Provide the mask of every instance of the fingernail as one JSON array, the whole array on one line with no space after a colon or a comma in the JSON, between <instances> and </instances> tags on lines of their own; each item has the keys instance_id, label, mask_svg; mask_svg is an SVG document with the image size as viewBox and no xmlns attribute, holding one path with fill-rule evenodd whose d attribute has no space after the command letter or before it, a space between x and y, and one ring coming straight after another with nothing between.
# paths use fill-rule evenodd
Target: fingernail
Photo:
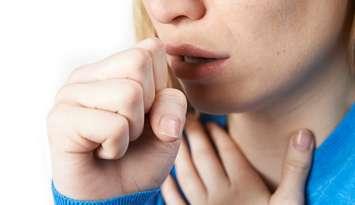
<instances>
[{"instance_id":1,"label":"fingernail","mask_svg":"<svg viewBox=\"0 0 355 205\"><path fill-rule=\"evenodd\" d=\"M300 130L297 135L293 138L293 144L294 148L298 150L303 152L309 150L311 147L313 139L312 135L313 134L309 132L311 131L304 130Z\"/></svg>"},{"instance_id":2,"label":"fingernail","mask_svg":"<svg viewBox=\"0 0 355 205\"><path fill-rule=\"evenodd\" d=\"M165 115L160 119L159 126L159 132L160 134L175 138L179 138L180 136L180 120L177 118L171 115Z\"/></svg>"}]
</instances>

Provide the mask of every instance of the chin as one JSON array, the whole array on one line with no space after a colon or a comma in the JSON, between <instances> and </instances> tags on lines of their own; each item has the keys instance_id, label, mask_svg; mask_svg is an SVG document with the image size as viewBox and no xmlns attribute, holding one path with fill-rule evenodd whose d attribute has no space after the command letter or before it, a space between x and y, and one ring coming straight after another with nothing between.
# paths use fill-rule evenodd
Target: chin
<instances>
[{"instance_id":1,"label":"chin","mask_svg":"<svg viewBox=\"0 0 355 205\"><path fill-rule=\"evenodd\" d=\"M249 84L245 84L237 83L239 84L219 85L193 85L195 86L187 85L184 86L184 90L190 104L197 110L204 113L219 115L223 115L233 113L239 113L252 112L261 109L269 104L271 99L275 99L278 97L272 91L264 86L263 88L258 87L254 87Z\"/></svg>"},{"instance_id":2,"label":"chin","mask_svg":"<svg viewBox=\"0 0 355 205\"><path fill-rule=\"evenodd\" d=\"M228 92L224 90L222 91L218 89L215 92L214 89L206 89L206 91L203 89L199 89L195 91L187 88L186 93L189 102L194 108L200 112L217 115L222 115L232 113L240 113L252 110L256 105L255 101L247 98L247 96L238 95L235 93Z\"/></svg>"}]
</instances>

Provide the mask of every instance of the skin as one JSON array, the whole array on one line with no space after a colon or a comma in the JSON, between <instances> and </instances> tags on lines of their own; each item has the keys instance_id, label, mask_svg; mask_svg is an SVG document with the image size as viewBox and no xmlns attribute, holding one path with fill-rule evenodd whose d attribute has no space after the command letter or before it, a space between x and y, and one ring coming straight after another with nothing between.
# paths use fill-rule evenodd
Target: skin
<instances>
[{"instance_id":1,"label":"skin","mask_svg":"<svg viewBox=\"0 0 355 205\"><path fill-rule=\"evenodd\" d=\"M313 134L307 130L290 139L290 145L284 163L284 172L281 184L276 192L271 193L256 171L233 142L231 136L216 125L209 128L214 143L218 149L216 153L203 130L203 126L196 119L185 122L187 103L185 95L179 90L168 87L167 63L162 42L157 39L146 39L130 49L120 52L98 62L80 67L74 70L63 87L57 93L54 105L48 116L48 133L51 150L53 177L54 186L62 195L79 200L91 200L104 199L159 187L167 177L175 161L181 181L186 183L183 187L191 187L187 194L199 193L205 198L191 199L199 204L228 204L237 201L243 204L273 205L290 204L302 205L304 201L303 191L305 182L311 162L313 146ZM188 133L187 139L191 145L192 157L188 156L187 146L183 143L178 160L176 158L181 140L183 125ZM209 184L205 189L214 187L207 200L207 194L201 191L201 183ZM205 172L192 171L195 165ZM221 163L216 159L227 159ZM202 181L195 177L201 176ZM222 166L227 167L223 171ZM236 195L235 191L241 194ZM227 196L222 198L217 196Z\"/></svg>"},{"instance_id":2,"label":"skin","mask_svg":"<svg viewBox=\"0 0 355 205\"><path fill-rule=\"evenodd\" d=\"M230 0L206 1L177 0L173 1L145 0L144 3L160 39L146 39L130 49L122 51L100 61L75 69L56 96L55 103L47 118L49 140L51 149L54 185L60 192L69 197L86 200L107 198L161 186L175 161L181 140L182 129L186 124L189 133L186 140L192 143L196 149L190 149L192 154L188 157L186 146L182 145L176 162L178 170L188 170L201 178L190 185L198 189L197 184L214 184L218 178L224 198L216 198L218 192L208 192L211 204L224 204L237 201L241 204L286 204L303 204L303 193L305 180L311 160L313 136L309 133L308 149L295 149L292 134L303 128L308 128L316 134L316 144L320 143L344 112L352 100L353 81L348 73L349 67L345 58L345 48L343 28L348 1L324 1L319 0L287 1L234 1ZM231 56L228 68L221 74L207 81L181 81L185 92L168 87L167 64L170 58L165 53L163 45L168 42L177 43L191 43L207 49L228 52ZM208 135L202 131L201 126L190 121L185 124L186 97L196 109L206 112L229 114L229 129L226 134L217 127L210 126ZM252 177L245 177L246 181L234 180L233 186L240 194L236 195L224 186L226 181L240 178L236 171L223 178L213 168L234 165L233 169ZM188 160L206 154L210 160L225 156L235 157L229 162L220 162L216 160L211 164L204 164L202 160ZM252 185L257 197L248 195L246 184ZM201 190L201 198L192 198L197 204L207 202L202 199L206 194ZM216 141L234 146L227 149L219 147ZM211 166L211 172L202 173L200 166ZM215 151L206 140L210 138L216 146ZM170 120L161 120L163 116L168 116ZM214 186L205 185L206 190ZM227 90L239 91L231 93ZM159 121L164 123L161 128ZM196 165L196 171L191 171Z\"/></svg>"},{"instance_id":3,"label":"skin","mask_svg":"<svg viewBox=\"0 0 355 205\"><path fill-rule=\"evenodd\" d=\"M314 146L312 133L307 130L303 130L291 137L288 146L288 150L284 162L282 180L277 190L273 191L269 190L260 175L251 165L228 133L224 130L214 123L207 123L206 130L196 117L189 115L187 119L186 131L187 137L182 141L176 162L176 171L179 184L189 204L200 205L220 205L227 204L260 205L279 205L283 204L296 205L300 205L304 204L304 188L312 157L312 150ZM178 186L170 175L165 181L161 188L164 199L167 205L186 205L187 203L183 198L178 190ZM309 140L300 140L299 136L305 137Z\"/></svg>"},{"instance_id":4,"label":"skin","mask_svg":"<svg viewBox=\"0 0 355 205\"><path fill-rule=\"evenodd\" d=\"M192 81L179 79L191 104L199 111L215 114L227 114L229 133L251 163L261 174L272 190L280 183L283 157L286 151L289 133L306 126L315 133L317 147L321 144L336 125L354 100L354 79L349 70L351 69L347 58L351 24L355 14L350 7L351 1L345 0L330 1L312 0L289 1L281 0L246 0L236 1L230 0L180 1L144 0L144 4L159 38L165 43L189 43L206 49L230 54L231 58L223 73L207 81Z\"/></svg>"},{"instance_id":5,"label":"skin","mask_svg":"<svg viewBox=\"0 0 355 205\"><path fill-rule=\"evenodd\" d=\"M134 47L118 53L92 64L82 66L74 70L63 87L57 93L54 105L47 117L48 134L51 150L53 177L54 184L57 190L69 197L86 200L107 198L160 186L172 167L180 142L179 138L184 124L187 104L185 95L179 90L167 87L168 81L166 59L161 42L155 39L148 39L141 42Z\"/></svg>"}]
</instances>

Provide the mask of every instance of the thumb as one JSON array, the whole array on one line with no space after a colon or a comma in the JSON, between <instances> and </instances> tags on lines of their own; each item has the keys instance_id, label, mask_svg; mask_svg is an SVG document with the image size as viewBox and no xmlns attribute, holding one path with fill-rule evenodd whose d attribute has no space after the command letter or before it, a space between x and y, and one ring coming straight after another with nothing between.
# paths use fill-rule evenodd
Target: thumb
<instances>
[{"instance_id":1,"label":"thumb","mask_svg":"<svg viewBox=\"0 0 355 205\"><path fill-rule=\"evenodd\" d=\"M286 157L284 163L283 172L281 182L279 186L271 200L274 205L282 204L299 205L304 205L305 196L305 185L308 175L309 170L312 162L312 155L314 147L314 137L311 131L305 129L301 129L296 136L291 137Z\"/></svg>"},{"instance_id":2,"label":"thumb","mask_svg":"<svg viewBox=\"0 0 355 205\"><path fill-rule=\"evenodd\" d=\"M183 128L185 123L187 107L187 101L184 93L177 89L170 88L166 88L161 90L156 94L154 102L150 111L150 122L152 129L154 133L161 141L168 142L175 141L181 137Z\"/></svg>"}]
</instances>

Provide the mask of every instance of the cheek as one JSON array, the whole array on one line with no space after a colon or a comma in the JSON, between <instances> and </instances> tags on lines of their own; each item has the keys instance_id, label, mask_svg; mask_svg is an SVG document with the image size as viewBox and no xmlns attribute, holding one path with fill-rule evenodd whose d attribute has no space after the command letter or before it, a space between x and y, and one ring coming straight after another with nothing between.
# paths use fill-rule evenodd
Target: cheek
<instances>
[{"instance_id":1,"label":"cheek","mask_svg":"<svg viewBox=\"0 0 355 205\"><path fill-rule=\"evenodd\" d=\"M230 37L233 41L233 75L236 81L240 83L245 83L243 87L252 92L261 94L264 92L271 95L286 89L291 88L296 84L303 81L315 71L321 62L328 58L333 58L332 53L336 50L335 46L339 44L341 33L346 11L346 4L337 3L333 1L325 3L318 0L281 1L277 0L267 1L254 1L239 1L239 4L235 4L226 11L228 18L223 18L224 23L230 32Z\"/></svg>"},{"instance_id":2,"label":"cheek","mask_svg":"<svg viewBox=\"0 0 355 205\"><path fill-rule=\"evenodd\" d=\"M305 1L299 0L300 1L268 0L263 1L253 0L242 0L230 7L224 7L228 8L226 17L222 19L226 27L225 29L230 31L230 39L233 40L233 52L237 58L241 61L248 59L248 65L260 68L266 65L269 67L275 67L269 63L275 63L279 58L284 57L295 52L297 48L299 53L304 52L304 48L298 46L305 43L300 42L300 36L304 35L303 28L307 27L305 19L311 19L306 17L304 7Z\"/></svg>"},{"instance_id":3,"label":"cheek","mask_svg":"<svg viewBox=\"0 0 355 205\"><path fill-rule=\"evenodd\" d=\"M325 3L321 0L293 0L289 1L281 0L267 0L263 1L255 0L241 0L236 3L229 3L231 7L228 7L221 2L218 11L229 15L220 15L222 23L229 32L229 39L234 43L232 48L235 59L236 65L242 65L247 66L252 73L257 70L262 69L291 69L297 66L306 66L312 64L314 60L318 59L333 47L338 41L344 20L346 11L346 3L340 3L336 1L328 1Z\"/></svg>"},{"instance_id":4,"label":"cheek","mask_svg":"<svg viewBox=\"0 0 355 205\"><path fill-rule=\"evenodd\" d=\"M317 64L330 56L341 33L341 26L344 19L341 13L345 13L345 7L334 8L337 6L330 3L320 6L316 6L306 1L290 1L289 5L274 4L281 1L249 1L255 4L239 5L235 7L227 7L232 10L222 12L222 8L217 8L216 12L228 14L228 18L219 18L223 25L227 25L221 29L229 31L228 40L232 46L233 59L230 71L220 82L212 85L201 85L184 82L188 96L192 104L202 111L214 114L220 114L232 112L241 112L251 110L263 105L271 100L277 100L296 92L302 84L312 82L322 71L317 68Z\"/></svg>"}]
</instances>

